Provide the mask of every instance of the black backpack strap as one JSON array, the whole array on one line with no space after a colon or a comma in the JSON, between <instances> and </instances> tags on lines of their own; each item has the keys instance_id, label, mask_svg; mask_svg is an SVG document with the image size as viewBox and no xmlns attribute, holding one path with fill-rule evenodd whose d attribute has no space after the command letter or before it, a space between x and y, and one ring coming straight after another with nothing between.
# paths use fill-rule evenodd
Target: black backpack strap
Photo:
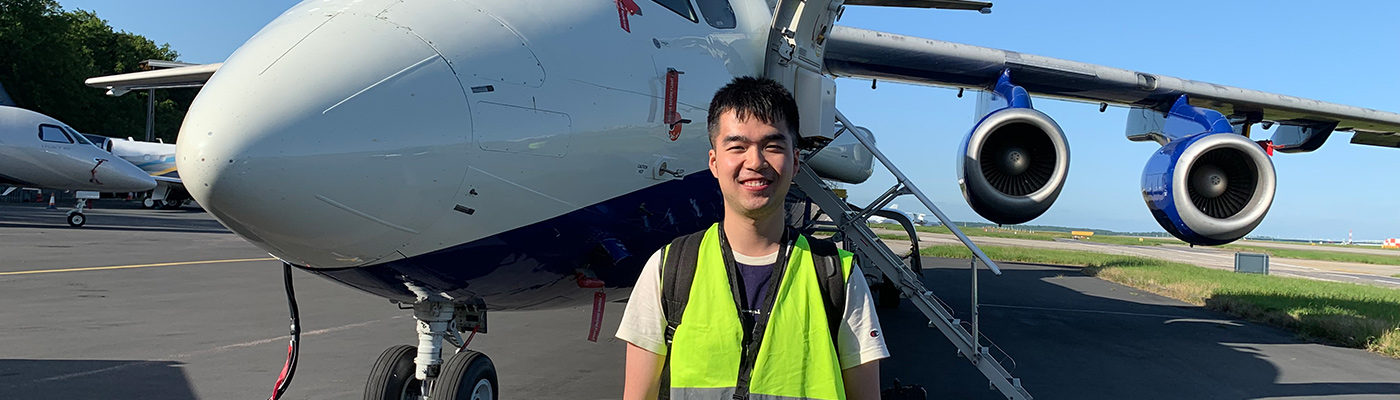
<instances>
[{"instance_id":1,"label":"black backpack strap","mask_svg":"<svg viewBox=\"0 0 1400 400\"><path fill-rule=\"evenodd\" d=\"M699 249L707 230L675 238L663 251L661 265L661 307L667 321L664 338L667 349L660 382L659 399L669 399L670 389L669 381L670 347L677 328L681 322L688 300L697 265Z\"/></svg>"},{"instance_id":2,"label":"black backpack strap","mask_svg":"<svg viewBox=\"0 0 1400 400\"><path fill-rule=\"evenodd\" d=\"M839 250L831 240L808 238L807 242L812 253L816 272L823 298L833 346L837 346L838 332L845 314L846 290L846 282L847 278L844 273Z\"/></svg>"}]
</instances>

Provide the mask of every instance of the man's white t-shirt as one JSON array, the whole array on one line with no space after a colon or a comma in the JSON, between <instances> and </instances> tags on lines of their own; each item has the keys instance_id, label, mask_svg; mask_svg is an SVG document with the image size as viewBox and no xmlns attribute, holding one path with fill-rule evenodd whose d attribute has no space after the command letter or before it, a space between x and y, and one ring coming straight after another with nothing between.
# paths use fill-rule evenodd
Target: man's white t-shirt
<instances>
[{"instance_id":1,"label":"man's white t-shirt","mask_svg":"<svg viewBox=\"0 0 1400 400\"><path fill-rule=\"evenodd\" d=\"M878 319L866 280L858 266L853 265L847 284L844 318L838 329L837 348L841 369L847 369L867 362L890 357L880 332ZM664 334L667 324L661 304L661 292L660 275L662 253L659 249L647 261L630 296L616 337L651 352L664 355L667 351ZM778 252L762 257L753 257L735 253L735 262L751 265L769 265L777 262Z\"/></svg>"}]
</instances>

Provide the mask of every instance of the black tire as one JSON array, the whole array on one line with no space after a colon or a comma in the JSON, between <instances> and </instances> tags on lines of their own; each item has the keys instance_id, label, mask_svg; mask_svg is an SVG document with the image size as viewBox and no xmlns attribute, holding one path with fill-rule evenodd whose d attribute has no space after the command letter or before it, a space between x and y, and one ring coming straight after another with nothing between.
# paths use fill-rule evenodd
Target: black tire
<instances>
[{"instance_id":1,"label":"black tire","mask_svg":"<svg viewBox=\"0 0 1400 400\"><path fill-rule=\"evenodd\" d=\"M86 218L83 213L74 212L76 213L71 213L67 216L67 220L68 224L72 227L80 227L85 224Z\"/></svg>"},{"instance_id":2,"label":"black tire","mask_svg":"<svg viewBox=\"0 0 1400 400\"><path fill-rule=\"evenodd\" d=\"M463 350L455 354L444 363L430 396L430 400L497 400L499 396L499 390L496 370L493 363L485 354L468 350Z\"/></svg>"},{"instance_id":3,"label":"black tire","mask_svg":"<svg viewBox=\"0 0 1400 400\"><path fill-rule=\"evenodd\" d=\"M877 308L888 309L894 309L898 307L901 299L900 294L900 290L888 279L882 276L879 282L873 288L875 292L875 301Z\"/></svg>"},{"instance_id":4,"label":"black tire","mask_svg":"<svg viewBox=\"0 0 1400 400\"><path fill-rule=\"evenodd\" d=\"M401 345L396 345L385 350L375 362L366 384L363 399L368 400L394 400L417 399L421 392L422 387L421 382L415 376L415 367L414 360L417 351L415 346Z\"/></svg>"}]
</instances>

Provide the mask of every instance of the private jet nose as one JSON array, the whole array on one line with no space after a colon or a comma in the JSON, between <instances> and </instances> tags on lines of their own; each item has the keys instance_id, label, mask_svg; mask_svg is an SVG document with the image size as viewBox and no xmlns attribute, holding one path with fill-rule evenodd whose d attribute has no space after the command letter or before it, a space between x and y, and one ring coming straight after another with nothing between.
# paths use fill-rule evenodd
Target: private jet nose
<instances>
[{"instance_id":1,"label":"private jet nose","mask_svg":"<svg viewBox=\"0 0 1400 400\"><path fill-rule=\"evenodd\" d=\"M108 192L140 192L155 189L156 181L146 172L134 165L109 153L103 152L93 158L93 168L89 182L98 185L101 191Z\"/></svg>"},{"instance_id":2,"label":"private jet nose","mask_svg":"<svg viewBox=\"0 0 1400 400\"><path fill-rule=\"evenodd\" d=\"M466 174L471 122L464 92L446 59L410 29L377 16L369 1L347 2L305 2L276 19L234 53L204 87L190 108L177 143L177 165L191 195L225 226L283 260L312 268L353 267L396 256L396 252L452 210Z\"/></svg>"}]
</instances>

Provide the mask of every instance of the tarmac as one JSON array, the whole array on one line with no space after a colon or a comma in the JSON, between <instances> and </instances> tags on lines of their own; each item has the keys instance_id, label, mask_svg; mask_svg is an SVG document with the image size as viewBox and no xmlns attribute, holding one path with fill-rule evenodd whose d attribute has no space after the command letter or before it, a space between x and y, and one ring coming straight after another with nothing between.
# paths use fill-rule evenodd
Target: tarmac
<instances>
[{"instance_id":1,"label":"tarmac","mask_svg":"<svg viewBox=\"0 0 1400 400\"><path fill-rule=\"evenodd\" d=\"M0 339L0 399L266 399L286 357L288 321L280 264L255 247L227 231L195 206L177 210L141 210L128 203L103 200L90 212L87 228L67 228L63 211L32 205L0 204ZM1238 320L1180 302L1083 275L1071 268L1003 263L1004 276L981 275L981 330L1015 360L1012 372L1037 399L1400 399L1400 360L1361 351L1305 341L1286 331ZM612 338L625 304L609 298L602 337L597 343L586 341L591 306L553 310L490 313L489 332L475 337L469 348L489 354L498 369L503 399L617 399L621 391L624 343ZM376 297L299 271L293 273L303 326L299 364L285 399L359 399L371 363L385 347L414 343L412 314ZM879 314L892 357L881 364L882 380L924 385L933 399L1000 399L983 378L908 304ZM966 319L970 275L965 260L925 259L925 283Z\"/></svg>"}]
</instances>

